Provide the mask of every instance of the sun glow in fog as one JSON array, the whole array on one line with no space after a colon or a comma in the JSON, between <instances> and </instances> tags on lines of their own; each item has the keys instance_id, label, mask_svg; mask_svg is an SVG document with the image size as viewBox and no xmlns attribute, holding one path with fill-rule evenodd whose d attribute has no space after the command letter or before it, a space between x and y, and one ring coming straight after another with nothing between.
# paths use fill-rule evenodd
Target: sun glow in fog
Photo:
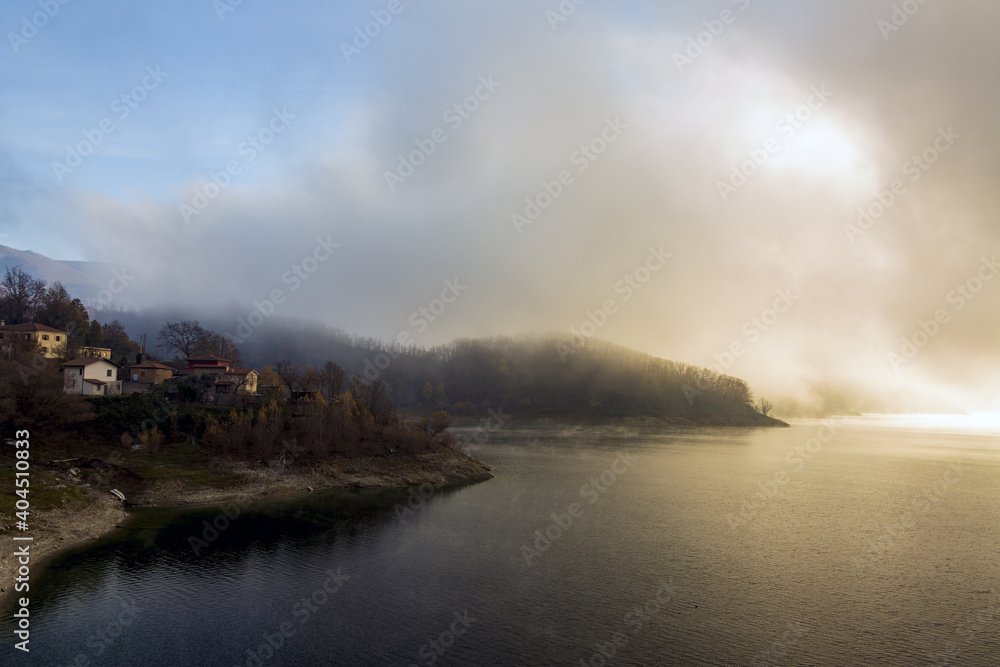
<instances>
[{"instance_id":1,"label":"sun glow in fog","mask_svg":"<svg viewBox=\"0 0 1000 667\"><path fill-rule=\"evenodd\" d=\"M873 137L866 128L838 111L836 92L823 85L817 85L804 89L800 82L789 81L770 73L741 71L741 76L754 82L754 88L744 96L745 104L734 108L728 120L726 139L721 148L724 161L731 161L738 172L749 179L758 174L771 176L786 184L788 178L819 179L831 188L853 197L860 193L868 194L877 188L880 178L873 152Z\"/></svg>"},{"instance_id":2,"label":"sun glow in fog","mask_svg":"<svg viewBox=\"0 0 1000 667\"><path fill-rule=\"evenodd\" d=\"M785 134L777 137L779 148L770 159L771 166L778 169L809 173L832 179L831 183L859 190L871 190L877 184L876 171L860 145L860 137L831 119L814 118L802 124L791 136L786 136L795 128L786 123Z\"/></svg>"},{"instance_id":3,"label":"sun glow in fog","mask_svg":"<svg viewBox=\"0 0 1000 667\"><path fill-rule=\"evenodd\" d=\"M817 118L807 122L790 137L786 134L796 129L790 124L785 124L785 134L779 138L780 149L773 157L773 165L780 167L806 167L810 169L834 173L846 171L857 167L863 159L861 153L848 133L831 121Z\"/></svg>"}]
</instances>

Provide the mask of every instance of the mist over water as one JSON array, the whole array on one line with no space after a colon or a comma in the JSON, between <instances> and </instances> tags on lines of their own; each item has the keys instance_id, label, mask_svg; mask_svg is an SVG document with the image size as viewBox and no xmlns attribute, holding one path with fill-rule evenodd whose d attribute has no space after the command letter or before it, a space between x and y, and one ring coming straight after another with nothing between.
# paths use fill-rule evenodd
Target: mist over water
<instances>
[{"instance_id":1,"label":"mist over water","mask_svg":"<svg viewBox=\"0 0 1000 667\"><path fill-rule=\"evenodd\" d=\"M153 511L140 514L120 534L57 561L34 585L32 665L67 665L83 654L95 664L194 665L276 665L554 665L602 664L602 651L617 664L754 665L995 664L1000 624L1000 556L997 551L1000 460L997 429L951 423L937 427L881 418L856 418L829 422L803 422L783 430L677 430L549 426L504 427L470 452L495 467L495 480L456 489L318 494L255 508L238 518L196 556L187 540L219 511Z\"/></svg>"}]
</instances>

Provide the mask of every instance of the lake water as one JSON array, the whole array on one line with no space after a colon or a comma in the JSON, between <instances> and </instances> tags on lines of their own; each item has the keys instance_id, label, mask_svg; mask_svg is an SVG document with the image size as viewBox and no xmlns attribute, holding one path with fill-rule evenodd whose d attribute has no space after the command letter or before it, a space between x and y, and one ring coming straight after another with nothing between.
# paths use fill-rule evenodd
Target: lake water
<instances>
[{"instance_id":1,"label":"lake water","mask_svg":"<svg viewBox=\"0 0 1000 667\"><path fill-rule=\"evenodd\" d=\"M1000 659L1000 433L984 425L859 418L836 421L832 430L816 421L784 429L665 431L650 428L506 427L470 452L494 467L495 480L456 489L422 489L428 499L404 492L327 493L246 509L232 522L217 511L145 511L118 533L85 550L62 557L33 584L31 656L14 651L9 613L0 624L4 665L595 665L996 665ZM190 536L209 537L195 555ZM203 535L206 520L226 529Z\"/></svg>"}]
</instances>

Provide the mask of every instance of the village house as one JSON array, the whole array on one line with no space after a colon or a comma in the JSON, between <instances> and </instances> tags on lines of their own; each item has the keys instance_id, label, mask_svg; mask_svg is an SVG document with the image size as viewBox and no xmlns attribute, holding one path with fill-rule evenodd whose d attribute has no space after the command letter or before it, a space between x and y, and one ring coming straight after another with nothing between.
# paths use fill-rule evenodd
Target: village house
<instances>
[{"instance_id":1,"label":"village house","mask_svg":"<svg viewBox=\"0 0 1000 667\"><path fill-rule=\"evenodd\" d=\"M112 356L112 350L109 348L86 346L81 346L76 348L76 352L79 357L93 357L110 360Z\"/></svg>"},{"instance_id":2,"label":"village house","mask_svg":"<svg viewBox=\"0 0 1000 667\"><path fill-rule=\"evenodd\" d=\"M0 348L6 349L18 341L34 341L42 356L51 359L65 357L69 333L49 326L33 323L20 323L22 324L8 325L0 324Z\"/></svg>"},{"instance_id":3,"label":"village house","mask_svg":"<svg viewBox=\"0 0 1000 667\"><path fill-rule=\"evenodd\" d=\"M95 357L81 357L61 364L63 375L64 393L81 394L87 396L121 395L121 382L118 376L120 366L108 360Z\"/></svg>"},{"instance_id":4,"label":"village house","mask_svg":"<svg viewBox=\"0 0 1000 667\"><path fill-rule=\"evenodd\" d=\"M171 379L174 375L175 370L169 366L155 362L147 362L131 366L129 370L129 376L132 382L159 384Z\"/></svg>"},{"instance_id":5,"label":"village house","mask_svg":"<svg viewBox=\"0 0 1000 667\"><path fill-rule=\"evenodd\" d=\"M257 392L257 384L259 377L258 373L252 369L232 369L221 375L216 383L216 393L228 393L232 392L253 394Z\"/></svg>"},{"instance_id":6,"label":"village house","mask_svg":"<svg viewBox=\"0 0 1000 667\"><path fill-rule=\"evenodd\" d=\"M233 394L237 393L250 394L256 394L259 375L254 369L240 369L233 367L230 361L211 355L203 355L185 359L189 367L185 370L177 371L174 377L198 376L196 375L210 374L214 376L214 394Z\"/></svg>"},{"instance_id":7,"label":"village house","mask_svg":"<svg viewBox=\"0 0 1000 667\"><path fill-rule=\"evenodd\" d=\"M231 362L212 355L202 355L189 358L185 360L188 365L188 372L197 374L210 373L222 373L231 369Z\"/></svg>"}]
</instances>

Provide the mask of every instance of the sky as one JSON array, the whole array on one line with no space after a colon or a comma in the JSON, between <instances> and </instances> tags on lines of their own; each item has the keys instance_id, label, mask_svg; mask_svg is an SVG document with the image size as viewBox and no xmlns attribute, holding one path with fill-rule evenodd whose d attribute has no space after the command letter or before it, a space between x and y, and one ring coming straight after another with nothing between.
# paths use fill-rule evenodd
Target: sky
<instances>
[{"instance_id":1,"label":"sky","mask_svg":"<svg viewBox=\"0 0 1000 667\"><path fill-rule=\"evenodd\" d=\"M0 7L0 243L63 260L101 261L131 267L130 283L168 303L202 307L239 303L249 313L314 319L362 335L434 345L466 336L572 331L745 378L760 395L809 401L821 384L870 411L1000 411L998 189L1000 132L997 128L1000 5L983 0L889 2L880 0L663 2L574 0L476 2L404 0L348 3L205 0L138 4L11 0Z\"/></svg>"}]
</instances>

